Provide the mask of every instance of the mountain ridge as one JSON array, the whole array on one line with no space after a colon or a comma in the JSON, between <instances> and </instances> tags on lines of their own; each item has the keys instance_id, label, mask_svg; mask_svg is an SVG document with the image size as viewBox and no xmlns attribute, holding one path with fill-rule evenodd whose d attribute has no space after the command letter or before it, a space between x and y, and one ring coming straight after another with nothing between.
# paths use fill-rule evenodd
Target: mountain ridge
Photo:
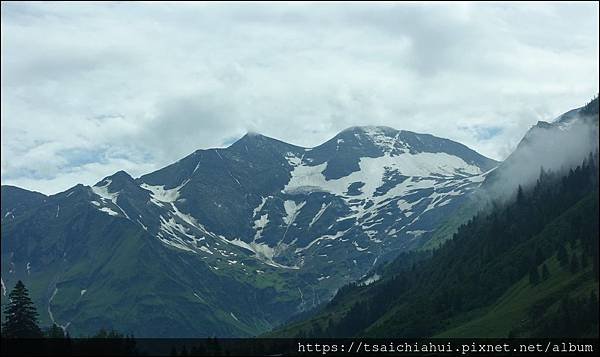
<instances>
[{"instance_id":1,"label":"mountain ridge","mask_svg":"<svg viewBox=\"0 0 600 357\"><path fill-rule=\"evenodd\" d=\"M149 320L159 318L163 310L184 317L198 308L189 304L195 301L210 309L193 313L207 319L203 324L182 317L181 323L170 321L184 336L200 333L206 335L245 336L262 332L294 315L328 300L342 284L361 278L372 267L393 258L398 252L420 244L424 233L435 228L443 217L454 212L479 185L487 169L497 163L460 144L429 135L370 126L345 130L315 148L303 148L261 135L245 135L227 148L198 150L163 168L136 178L121 170L90 186L78 185L55 195L41 197L38 205L11 207L14 203L3 200L2 212L18 210L2 220L3 283L12 284L14 279L21 278L30 286L34 300L49 312L41 315L42 322L55 321L75 332L93 331L103 324L117 324L139 336L165 336L164 329L148 326L146 318L126 322L116 315L107 320L94 316L109 304L117 304L118 309L139 315L147 307L132 305L135 290L160 296L159 300L147 297L159 309L147 311ZM214 290L196 280L200 275L190 272L178 279L167 273L182 270L182 264L220 282ZM149 279L148 273L177 290L173 292L160 290L150 291L140 284ZM124 286L121 270L122 266L129 285L126 290L111 293L122 298L119 302L101 292L100 286ZM240 310L246 298L236 291L244 291L263 298L253 302L256 312ZM104 268L88 258L92 247L111 265ZM157 265L149 264L140 255L152 256ZM266 315L265 319L256 319L256 313ZM110 234L104 242L100 239L101 234ZM145 267L142 271L133 262Z\"/></svg>"}]
</instances>

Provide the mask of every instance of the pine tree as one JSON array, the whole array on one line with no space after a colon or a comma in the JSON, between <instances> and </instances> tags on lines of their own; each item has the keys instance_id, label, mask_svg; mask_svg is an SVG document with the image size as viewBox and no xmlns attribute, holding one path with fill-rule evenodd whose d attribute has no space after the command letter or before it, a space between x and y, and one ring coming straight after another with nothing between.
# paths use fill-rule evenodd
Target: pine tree
<instances>
[{"instance_id":1,"label":"pine tree","mask_svg":"<svg viewBox=\"0 0 600 357\"><path fill-rule=\"evenodd\" d=\"M546 182L547 174L547 173L543 166L541 166L540 169L539 179L539 183L541 184Z\"/></svg>"},{"instance_id":2,"label":"pine tree","mask_svg":"<svg viewBox=\"0 0 600 357\"><path fill-rule=\"evenodd\" d=\"M24 284L19 280L9 295L9 302L5 308L4 312L5 316L5 321L2 325L2 336L8 338L39 338L43 337L42 332L37 323L37 318L38 314L34 305L29 297L28 292Z\"/></svg>"},{"instance_id":3,"label":"pine tree","mask_svg":"<svg viewBox=\"0 0 600 357\"><path fill-rule=\"evenodd\" d=\"M582 251L580 258L581 256L581 266L584 270L586 267L587 269L588 263L587 255L583 252Z\"/></svg>"},{"instance_id":4,"label":"pine tree","mask_svg":"<svg viewBox=\"0 0 600 357\"><path fill-rule=\"evenodd\" d=\"M540 278L537 266L533 265L531 269L529 275L529 281L531 285L536 285L540 282Z\"/></svg>"},{"instance_id":5,"label":"pine tree","mask_svg":"<svg viewBox=\"0 0 600 357\"><path fill-rule=\"evenodd\" d=\"M311 337L316 338L321 338L323 334L323 332L322 328L320 324L316 322L313 322L311 334Z\"/></svg>"},{"instance_id":6,"label":"pine tree","mask_svg":"<svg viewBox=\"0 0 600 357\"><path fill-rule=\"evenodd\" d=\"M543 264L542 271L542 279L543 281L547 280L550 276L550 274L546 264Z\"/></svg>"},{"instance_id":7,"label":"pine tree","mask_svg":"<svg viewBox=\"0 0 600 357\"><path fill-rule=\"evenodd\" d=\"M518 186L517 197L517 203L518 205L522 205L523 204L525 199L524 196L523 190L521 185Z\"/></svg>"},{"instance_id":8,"label":"pine tree","mask_svg":"<svg viewBox=\"0 0 600 357\"><path fill-rule=\"evenodd\" d=\"M556 255L557 259L562 267L566 267L566 266L568 263L568 257L566 249L562 243L559 243L558 249Z\"/></svg>"},{"instance_id":9,"label":"pine tree","mask_svg":"<svg viewBox=\"0 0 600 357\"><path fill-rule=\"evenodd\" d=\"M574 252L571 259L570 271L573 273L575 273L579 271L579 260L576 254Z\"/></svg>"},{"instance_id":10,"label":"pine tree","mask_svg":"<svg viewBox=\"0 0 600 357\"><path fill-rule=\"evenodd\" d=\"M539 247L536 248L535 257L535 264L538 265L542 263L545 259L544 255Z\"/></svg>"}]
</instances>

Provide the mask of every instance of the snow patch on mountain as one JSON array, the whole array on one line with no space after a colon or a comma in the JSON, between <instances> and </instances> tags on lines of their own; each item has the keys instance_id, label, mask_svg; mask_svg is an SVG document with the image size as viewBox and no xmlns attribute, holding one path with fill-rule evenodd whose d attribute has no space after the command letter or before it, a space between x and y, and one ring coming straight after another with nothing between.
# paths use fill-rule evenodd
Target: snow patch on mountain
<instances>
[{"instance_id":1,"label":"snow patch on mountain","mask_svg":"<svg viewBox=\"0 0 600 357\"><path fill-rule=\"evenodd\" d=\"M185 186L189 182L189 178L183 182L183 183L176 187L171 189L165 189L164 185L158 186L149 185L145 183L141 184L140 187L151 192L151 200L162 202L170 203L174 202L179 198L180 194L179 190Z\"/></svg>"},{"instance_id":2,"label":"snow patch on mountain","mask_svg":"<svg viewBox=\"0 0 600 357\"><path fill-rule=\"evenodd\" d=\"M118 216L119 214L113 210L107 207L100 207L99 210L108 214L109 215L114 216Z\"/></svg>"},{"instance_id":3,"label":"snow patch on mountain","mask_svg":"<svg viewBox=\"0 0 600 357\"><path fill-rule=\"evenodd\" d=\"M209 234L211 233L209 231L192 216L188 214L181 212L175 204L176 203L171 203L171 207L175 215L189 225L195 228L204 233Z\"/></svg>"},{"instance_id":4,"label":"snow patch on mountain","mask_svg":"<svg viewBox=\"0 0 600 357\"><path fill-rule=\"evenodd\" d=\"M118 192L112 193L109 191L109 187L113 180L109 179L105 179L107 180L104 180L105 184L101 186L92 186L91 188L93 192L97 195L101 197L102 200L107 200L116 203L116 200L118 196Z\"/></svg>"},{"instance_id":5,"label":"snow patch on mountain","mask_svg":"<svg viewBox=\"0 0 600 357\"><path fill-rule=\"evenodd\" d=\"M314 245L316 244L320 244L321 241L326 240L335 240L343 236L349 229L348 230L336 232L334 235L324 235L317 238L310 242L307 246L298 248L295 249L295 253L299 253L308 249Z\"/></svg>"},{"instance_id":6,"label":"snow patch on mountain","mask_svg":"<svg viewBox=\"0 0 600 357\"><path fill-rule=\"evenodd\" d=\"M160 232L157 234L157 238L163 243L178 249L195 253L196 251L188 247L188 243L187 243L177 236L176 235L172 236L172 239L166 239L163 234Z\"/></svg>"},{"instance_id":7,"label":"snow patch on mountain","mask_svg":"<svg viewBox=\"0 0 600 357\"><path fill-rule=\"evenodd\" d=\"M353 198L361 198L372 197L377 189L384 184L384 173L389 172L396 172L405 176L424 177L429 177L433 175L451 178L478 175L482 173L479 167L468 164L458 157L444 153L419 153L415 154L405 153L395 156L387 154L377 158L363 157L359 161L360 170L338 179L328 181L322 173L328 166L327 162L315 166L301 165L294 167L289 182L284 186L283 193L290 193L320 191L329 192L339 196L345 196L349 186L356 182L362 182L361 193Z\"/></svg>"},{"instance_id":8,"label":"snow patch on mountain","mask_svg":"<svg viewBox=\"0 0 600 357\"><path fill-rule=\"evenodd\" d=\"M410 210L414 204L415 203L410 203L404 200L404 199L400 199L397 201L397 205L398 207L402 212Z\"/></svg>"},{"instance_id":9,"label":"snow patch on mountain","mask_svg":"<svg viewBox=\"0 0 600 357\"><path fill-rule=\"evenodd\" d=\"M195 292L193 292L193 295L197 298L203 303L205 303L204 299L203 299Z\"/></svg>"},{"instance_id":10,"label":"snow patch on mountain","mask_svg":"<svg viewBox=\"0 0 600 357\"><path fill-rule=\"evenodd\" d=\"M55 288L49 300L48 304L48 308L47 308L49 316L52 322L55 323L54 317L51 311L51 303L58 291L58 288Z\"/></svg>"},{"instance_id":11,"label":"snow patch on mountain","mask_svg":"<svg viewBox=\"0 0 600 357\"><path fill-rule=\"evenodd\" d=\"M214 255L214 254L207 246L203 245L202 244L199 248L200 250L212 255Z\"/></svg>"},{"instance_id":12,"label":"snow patch on mountain","mask_svg":"<svg viewBox=\"0 0 600 357\"><path fill-rule=\"evenodd\" d=\"M359 252L368 250L368 248L364 248L359 246L359 244L355 241L352 242L352 243L355 247L358 252L359 250Z\"/></svg>"},{"instance_id":13,"label":"snow patch on mountain","mask_svg":"<svg viewBox=\"0 0 600 357\"><path fill-rule=\"evenodd\" d=\"M252 218L256 217L256 215L260 213L262 209L268 198L269 197L261 197L261 203L255 208L254 209L252 214Z\"/></svg>"},{"instance_id":14,"label":"snow patch on mountain","mask_svg":"<svg viewBox=\"0 0 600 357\"><path fill-rule=\"evenodd\" d=\"M295 167L301 165L302 161L302 158L298 156L291 152L287 152L289 153L286 153L285 157L288 162L290 166Z\"/></svg>"},{"instance_id":15,"label":"snow patch on mountain","mask_svg":"<svg viewBox=\"0 0 600 357\"><path fill-rule=\"evenodd\" d=\"M255 230L255 235L253 240L255 241L260 239L262 235L262 231L266 226L269 223L268 214L269 213L262 215L259 219L254 221L253 229Z\"/></svg>"},{"instance_id":16,"label":"snow patch on mountain","mask_svg":"<svg viewBox=\"0 0 600 357\"><path fill-rule=\"evenodd\" d=\"M264 243L251 242L249 243L243 241L239 239L229 240L228 242L237 246L253 252L255 257L259 260L268 265L275 267L289 269L300 269L296 266L289 266L283 265L274 261L273 259L276 255L276 249L271 247Z\"/></svg>"},{"instance_id":17,"label":"snow patch on mountain","mask_svg":"<svg viewBox=\"0 0 600 357\"><path fill-rule=\"evenodd\" d=\"M331 204L332 203L326 203L328 204L323 203L320 209L315 216L314 216L309 224L309 227L312 227L313 224L319 220L322 215Z\"/></svg>"},{"instance_id":18,"label":"snow patch on mountain","mask_svg":"<svg viewBox=\"0 0 600 357\"><path fill-rule=\"evenodd\" d=\"M295 220L299 212L306 202L303 202L299 204L296 204L296 202L292 200L286 200L284 203L284 207L286 214L286 216L282 217L283 220L288 226L292 224Z\"/></svg>"},{"instance_id":19,"label":"snow patch on mountain","mask_svg":"<svg viewBox=\"0 0 600 357\"><path fill-rule=\"evenodd\" d=\"M413 231L406 231L406 233L412 235L416 237L423 235L425 233L429 231L423 230L415 230Z\"/></svg>"},{"instance_id":20,"label":"snow patch on mountain","mask_svg":"<svg viewBox=\"0 0 600 357\"><path fill-rule=\"evenodd\" d=\"M143 224L139 219L136 220L144 230L148 231L148 227Z\"/></svg>"},{"instance_id":21,"label":"snow patch on mountain","mask_svg":"<svg viewBox=\"0 0 600 357\"><path fill-rule=\"evenodd\" d=\"M187 233L185 227L175 221L175 219L171 218L167 220L165 220L163 216L160 216L161 223L161 227L160 229L167 232L168 234L175 235L174 230L175 230L191 238L194 238L194 236Z\"/></svg>"},{"instance_id":22,"label":"snow patch on mountain","mask_svg":"<svg viewBox=\"0 0 600 357\"><path fill-rule=\"evenodd\" d=\"M104 185L100 186L92 186L91 188L94 194L100 197L101 200L104 204L107 201L111 202L115 206L116 206L127 219L130 219L126 212L118 205L117 200L119 196L119 192L110 192L109 188L112 182L112 179L104 179ZM103 207L98 209L110 215L116 216L120 215L118 213L108 207ZM91 201L94 205L94 202L99 203L96 201ZM98 207L101 205L97 205ZM58 211L57 214L58 217Z\"/></svg>"},{"instance_id":23,"label":"snow patch on mountain","mask_svg":"<svg viewBox=\"0 0 600 357\"><path fill-rule=\"evenodd\" d=\"M371 276L365 280L361 283L359 284L362 286L367 286L381 279L381 277L379 274L375 273L375 274Z\"/></svg>"},{"instance_id":24,"label":"snow patch on mountain","mask_svg":"<svg viewBox=\"0 0 600 357\"><path fill-rule=\"evenodd\" d=\"M464 192L458 191L453 190L446 193L433 192L429 197L431 201L423 212L423 213L433 209L437 207L443 206L451 202L451 197L455 196L459 196Z\"/></svg>"},{"instance_id":25,"label":"snow patch on mountain","mask_svg":"<svg viewBox=\"0 0 600 357\"><path fill-rule=\"evenodd\" d=\"M260 218L254 221L254 226L252 227L256 230L261 230L269 223L268 214L263 214L265 215L261 215Z\"/></svg>"},{"instance_id":26,"label":"snow patch on mountain","mask_svg":"<svg viewBox=\"0 0 600 357\"><path fill-rule=\"evenodd\" d=\"M367 136L371 139L371 141L385 152L390 152L394 150L396 144L401 144L405 147L404 143L398 141L399 132L393 137L385 133L386 128L374 126L366 126L361 128Z\"/></svg>"}]
</instances>

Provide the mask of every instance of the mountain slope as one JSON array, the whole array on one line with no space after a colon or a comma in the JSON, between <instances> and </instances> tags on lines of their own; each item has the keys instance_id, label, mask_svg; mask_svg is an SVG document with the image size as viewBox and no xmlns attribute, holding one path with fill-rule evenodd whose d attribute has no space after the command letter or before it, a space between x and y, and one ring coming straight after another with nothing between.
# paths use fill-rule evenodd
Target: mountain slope
<instances>
[{"instance_id":1,"label":"mountain slope","mask_svg":"<svg viewBox=\"0 0 600 357\"><path fill-rule=\"evenodd\" d=\"M550 277L535 286L531 284L528 277L523 278L512 286L488 309L479 316L469 318L467 322L460 322L435 336L444 338L449 337L459 338L478 337L517 336L521 337L552 336L561 337L554 331L546 331L535 324L541 321L552 321L560 307L561 302L568 296L572 299L580 300L585 304L589 303L590 291L597 295L598 285L590 275L594 273L589 269L584 269L574 274L561 267L557 259L553 257L543 263L548 269ZM579 331L579 336L588 337L594 337L593 327ZM545 309L539 317L532 314L535 313L541 308ZM579 255L581 251L572 251L568 253ZM590 311L590 317L598 316ZM597 304L597 300L592 302Z\"/></svg>"},{"instance_id":2,"label":"mountain slope","mask_svg":"<svg viewBox=\"0 0 600 357\"><path fill-rule=\"evenodd\" d=\"M527 191L520 190L515 199L473 219L461 227L456 235L429 258L421 259L408 268L396 260L393 267L380 271L378 280L368 279L342 289L334 299L312 319L285 326L273 332L274 336L346 336L399 337L454 336L482 337L531 336L588 336L598 332L597 314L591 315L598 305L598 153L590 156L582 165L565 176L549 173L541 175L536 185ZM545 264L548 274L543 273Z\"/></svg>"},{"instance_id":3,"label":"mountain slope","mask_svg":"<svg viewBox=\"0 0 600 357\"><path fill-rule=\"evenodd\" d=\"M54 321L73 334L91 333L102 327L112 327L144 337L191 336L247 336L265 331L293 316L329 300L340 286L360 278L377 264L394 258L399 252L419 245L423 233L430 231L465 202L496 163L457 143L445 139L383 127L351 127L316 148L301 148L258 134L248 134L227 148L200 150L160 170L135 179L122 170L90 187L79 185L57 195L45 196L3 187L15 191L14 200L2 201L2 218L2 281L8 288L21 278L27 285L41 311L41 323L47 325Z\"/></svg>"},{"instance_id":4,"label":"mountain slope","mask_svg":"<svg viewBox=\"0 0 600 357\"><path fill-rule=\"evenodd\" d=\"M584 107L572 110L558 117L551 123L540 121L528 131L519 143L517 147L498 167L493 173L487 177L483 186L491 197L503 196L506 192L514 192L518 185L527 186L534 185L541 169L564 172L578 164L590 151L595 151L598 147L598 123L599 119L598 96Z\"/></svg>"},{"instance_id":5,"label":"mountain slope","mask_svg":"<svg viewBox=\"0 0 600 357\"><path fill-rule=\"evenodd\" d=\"M482 209L490 209L489 205L492 201L505 199L516 192L518 186L529 187L533 186L542 170L550 170L561 173L566 173L570 169L579 164L588 153L598 150L599 101L597 97L582 107L571 110L561 115L550 123L540 121L528 131L511 154L490 173L486 177L477 193L453 215L428 236L424 237L422 249L430 249L451 238L460 225L464 223Z\"/></svg>"},{"instance_id":6,"label":"mountain slope","mask_svg":"<svg viewBox=\"0 0 600 357\"><path fill-rule=\"evenodd\" d=\"M176 337L218 334L223 335L249 335L258 326L268 327L270 318L287 307L285 302L277 306L273 289L262 288L239 282L232 277L214 274L202 258L192 254L183 254L166 248L157 240L128 220L114 218L88 204L69 204L66 200L81 202L77 195L92 195L87 188L80 187L62 196L47 200L47 205L40 207L19 220L28 224L3 225L3 250L2 269L5 283L9 288L15 279L26 281L41 314L42 324L48 325L51 321L78 333L91 333L101 327L112 327L135 332L140 336L155 335ZM231 291L252 291L249 295L231 294ZM19 237L18 241L6 242L7 237ZM265 307L262 301L272 301L272 306ZM277 299L285 299L283 292ZM53 202L60 200L60 206ZM17 257L27 257L26 261Z\"/></svg>"},{"instance_id":7,"label":"mountain slope","mask_svg":"<svg viewBox=\"0 0 600 357\"><path fill-rule=\"evenodd\" d=\"M14 186L4 185L1 188L0 196L1 204L1 218L2 222L16 219L25 212L42 204L47 198L44 194L39 193L26 190Z\"/></svg>"}]
</instances>

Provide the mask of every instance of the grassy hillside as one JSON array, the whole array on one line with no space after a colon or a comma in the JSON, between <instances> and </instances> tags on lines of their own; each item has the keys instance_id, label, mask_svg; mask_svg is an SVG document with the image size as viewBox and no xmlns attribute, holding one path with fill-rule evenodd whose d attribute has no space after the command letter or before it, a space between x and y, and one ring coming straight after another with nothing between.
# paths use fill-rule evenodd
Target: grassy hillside
<instances>
[{"instance_id":1,"label":"grassy hillside","mask_svg":"<svg viewBox=\"0 0 600 357\"><path fill-rule=\"evenodd\" d=\"M433 337L450 337L479 337L484 338L491 337L531 337L536 335L535 330L531 325L533 319L531 315L538 306L548 303L549 305L543 318L550 318L559 307L561 298L567 296L574 298L587 298L591 292L598 296L598 283L594 281L590 267L575 274L566 271L560 267L556 259L552 258L546 261L550 274L548 279L534 286L529 283L528 278L524 278L510 288L497 302L481 313L478 317L466 316L466 322L460 322ZM593 331L589 331L591 337Z\"/></svg>"},{"instance_id":2,"label":"grassy hillside","mask_svg":"<svg viewBox=\"0 0 600 357\"><path fill-rule=\"evenodd\" d=\"M484 200L479 198L476 194L467 201L445 222L441 225L426 239L424 243L419 249L422 250L429 250L438 248L449 239L452 239L453 235L458 231L459 227L479 212L483 207Z\"/></svg>"}]
</instances>

